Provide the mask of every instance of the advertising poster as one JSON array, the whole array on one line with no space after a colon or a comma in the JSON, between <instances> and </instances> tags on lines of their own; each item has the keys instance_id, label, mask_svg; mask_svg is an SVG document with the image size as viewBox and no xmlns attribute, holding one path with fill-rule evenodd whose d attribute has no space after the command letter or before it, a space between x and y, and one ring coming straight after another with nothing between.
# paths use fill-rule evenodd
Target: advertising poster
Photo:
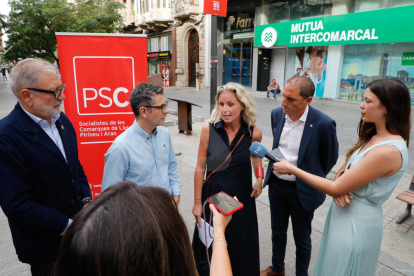
<instances>
[{"instance_id":1,"label":"advertising poster","mask_svg":"<svg viewBox=\"0 0 414 276\"><path fill-rule=\"evenodd\" d=\"M304 73L305 68L308 68L308 73L310 77L314 83L316 88L315 95L317 97L323 97L324 95L326 76L327 63L328 53L328 46L309 46L305 47L296 47L295 72L297 67L302 69L301 75Z\"/></svg>"},{"instance_id":2,"label":"advertising poster","mask_svg":"<svg viewBox=\"0 0 414 276\"><path fill-rule=\"evenodd\" d=\"M363 101L366 87L370 82L378 79L393 78L397 78L405 84L411 93L411 103L414 108L414 43L409 43L387 44L386 43L373 45L348 45L344 47L344 56L341 81L340 90L340 98L345 100L356 101Z\"/></svg>"},{"instance_id":3,"label":"advertising poster","mask_svg":"<svg viewBox=\"0 0 414 276\"><path fill-rule=\"evenodd\" d=\"M79 159L87 175L93 198L100 194L104 165L104 155L116 137L126 130L133 123L135 118L130 106L130 93L137 84L147 81L147 40L146 35L94 34L70 33L56 33L57 39L62 83L66 84L65 114L69 117L76 131L79 153Z\"/></svg>"}]
</instances>

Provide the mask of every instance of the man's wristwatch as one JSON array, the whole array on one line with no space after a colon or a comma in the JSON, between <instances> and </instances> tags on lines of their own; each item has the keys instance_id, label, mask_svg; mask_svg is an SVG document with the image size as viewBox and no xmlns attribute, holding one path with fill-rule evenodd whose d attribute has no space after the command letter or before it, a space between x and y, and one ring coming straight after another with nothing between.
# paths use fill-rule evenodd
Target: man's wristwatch
<instances>
[{"instance_id":1,"label":"man's wristwatch","mask_svg":"<svg viewBox=\"0 0 414 276\"><path fill-rule=\"evenodd\" d=\"M84 206L92 202L92 199L88 197L88 198L83 199L82 201L82 205Z\"/></svg>"}]
</instances>

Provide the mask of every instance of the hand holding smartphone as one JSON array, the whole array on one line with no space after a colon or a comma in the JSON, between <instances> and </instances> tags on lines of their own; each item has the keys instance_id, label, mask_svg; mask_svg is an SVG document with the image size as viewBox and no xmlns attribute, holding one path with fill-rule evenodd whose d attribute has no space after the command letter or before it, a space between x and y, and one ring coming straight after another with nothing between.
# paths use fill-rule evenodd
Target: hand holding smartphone
<instances>
[{"instance_id":1,"label":"hand holding smartphone","mask_svg":"<svg viewBox=\"0 0 414 276\"><path fill-rule=\"evenodd\" d=\"M230 196L224 192L220 192L208 198L207 200L210 204L214 205L216 209L220 211L223 214L227 216L243 208L244 206L242 203L235 199Z\"/></svg>"}]
</instances>

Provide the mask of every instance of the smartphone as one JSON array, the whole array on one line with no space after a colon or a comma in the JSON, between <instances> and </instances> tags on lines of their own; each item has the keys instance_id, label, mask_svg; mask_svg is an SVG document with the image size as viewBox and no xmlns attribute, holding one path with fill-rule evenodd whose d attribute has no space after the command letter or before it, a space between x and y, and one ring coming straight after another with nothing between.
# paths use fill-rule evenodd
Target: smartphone
<instances>
[{"instance_id":1,"label":"smartphone","mask_svg":"<svg viewBox=\"0 0 414 276\"><path fill-rule=\"evenodd\" d=\"M276 158L279 159L286 159L278 148L276 148L274 149L266 154L269 154L267 155L273 156L276 160Z\"/></svg>"},{"instance_id":2,"label":"smartphone","mask_svg":"<svg viewBox=\"0 0 414 276\"><path fill-rule=\"evenodd\" d=\"M223 214L227 216L243 208L244 205L240 202L235 199L224 192L220 192L208 198L207 201L211 204L213 204L216 208L218 210Z\"/></svg>"}]
</instances>

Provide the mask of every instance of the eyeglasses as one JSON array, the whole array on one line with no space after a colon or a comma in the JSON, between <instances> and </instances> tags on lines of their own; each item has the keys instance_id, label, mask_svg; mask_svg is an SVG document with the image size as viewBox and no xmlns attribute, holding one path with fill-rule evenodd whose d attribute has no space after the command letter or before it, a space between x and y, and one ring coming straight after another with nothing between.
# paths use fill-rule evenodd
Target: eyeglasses
<instances>
[{"instance_id":1,"label":"eyeglasses","mask_svg":"<svg viewBox=\"0 0 414 276\"><path fill-rule=\"evenodd\" d=\"M166 101L166 103L159 106L144 106L142 107L153 108L157 108L161 109L161 112L165 113L166 109L168 105L168 101Z\"/></svg>"},{"instance_id":2,"label":"eyeglasses","mask_svg":"<svg viewBox=\"0 0 414 276\"><path fill-rule=\"evenodd\" d=\"M53 94L55 95L55 99L58 99L63 92L64 94L65 87L66 89L66 84L62 84L62 87L58 89L53 91L51 90L46 90L35 88L26 88L26 89L35 91L44 93Z\"/></svg>"}]
</instances>

